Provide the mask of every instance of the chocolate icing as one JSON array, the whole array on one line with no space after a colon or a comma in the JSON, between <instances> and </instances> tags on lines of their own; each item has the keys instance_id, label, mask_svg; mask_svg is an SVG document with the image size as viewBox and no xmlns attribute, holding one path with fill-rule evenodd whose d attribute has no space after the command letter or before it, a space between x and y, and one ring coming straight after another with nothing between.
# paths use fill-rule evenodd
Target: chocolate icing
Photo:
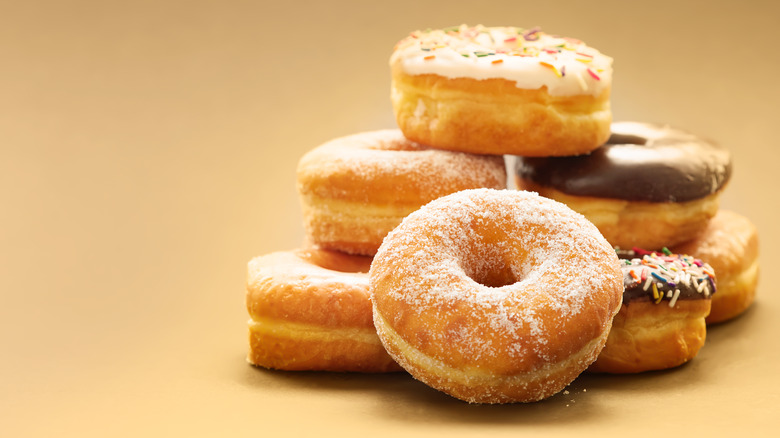
<instances>
[{"instance_id":1,"label":"chocolate icing","mask_svg":"<svg viewBox=\"0 0 780 438\"><path fill-rule=\"evenodd\" d=\"M606 144L587 155L568 157L518 157L516 171L520 178L573 196L588 196L635 201L660 202L683 202L703 198L721 189L730 177L732 168L730 154L726 149L686 132L664 126L632 122L617 122L612 124L612 134Z\"/></svg>"},{"instance_id":2,"label":"chocolate icing","mask_svg":"<svg viewBox=\"0 0 780 438\"><path fill-rule=\"evenodd\" d=\"M621 262L624 279L624 286L623 303L627 305L636 300L652 301L658 304L665 300L672 308L677 300L700 299L710 299L716 290L716 284L714 278L714 272L711 266L687 255L656 253L637 249L628 251L624 250L616 250Z\"/></svg>"}]
</instances>

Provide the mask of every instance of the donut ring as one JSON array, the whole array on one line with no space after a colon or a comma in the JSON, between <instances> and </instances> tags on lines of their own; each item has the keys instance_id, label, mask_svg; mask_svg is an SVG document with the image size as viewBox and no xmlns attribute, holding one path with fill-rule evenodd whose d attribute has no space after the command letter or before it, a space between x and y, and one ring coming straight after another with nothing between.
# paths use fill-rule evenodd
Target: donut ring
<instances>
[{"instance_id":1,"label":"donut ring","mask_svg":"<svg viewBox=\"0 0 780 438\"><path fill-rule=\"evenodd\" d=\"M436 200L410 215L387 236L369 271L374 320L380 340L394 359L417 379L460 400L481 403L529 402L543 399L563 389L595 360L607 338L613 317L620 307L623 289L621 273L615 252L586 219L558 203L527 192L482 189L459 192Z\"/></svg>"},{"instance_id":2,"label":"donut ring","mask_svg":"<svg viewBox=\"0 0 780 438\"><path fill-rule=\"evenodd\" d=\"M757 229L747 218L732 211L720 210L698 237L689 242L673 247L672 251L690 254L707 262L713 267L718 279L718 293L713 296L711 312L706 319L707 324L718 323L732 319L744 312L754 302L759 273L759 246Z\"/></svg>"},{"instance_id":3,"label":"donut ring","mask_svg":"<svg viewBox=\"0 0 780 438\"><path fill-rule=\"evenodd\" d=\"M310 242L324 248L362 255L374 255L386 234L398 225L405 216L431 200L460 190L485 187L490 188L505 188L507 180L503 157L481 156L432 149L405 139L398 129L367 132L337 139L326 143L304 155L298 164L297 179L307 237Z\"/></svg>"},{"instance_id":4,"label":"donut ring","mask_svg":"<svg viewBox=\"0 0 780 438\"><path fill-rule=\"evenodd\" d=\"M606 145L587 155L572 157L538 158L518 158L516 162L517 187L537 191L542 195L564 203L584 215L596 225L607 240L614 246L624 248L656 248L669 247L684 242L701 233L707 223L717 212L721 193L731 175L731 157L727 150L688 133L665 126L632 122L612 123L612 135Z\"/></svg>"},{"instance_id":5,"label":"donut ring","mask_svg":"<svg viewBox=\"0 0 780 438\"><path fill-rule=\"evenodd\" d=\"M249 262L246 302L249 315L249 351L247 359L253 365L282 370L301 370L379 372L397 371L401 368L387 355L377 336L373 325L371 305L368 294L368 273L371 257L353 256L315 248L310 248L269 254L255 258Z\"/></svg>"},{"instance_id":6,"label":"donut ring","mask_svg":"<svg viewBox=\"0 0 780 438\"><path fill-rule=\"evenodd\" d=\"M711 266L691 256L649 252L638 250L632 251L617 251L624 262L622 266L625 289L621 308L613 321L611 330L605 346L598 358L587 370L593 372L620 373L634 373L672 368L683 364L694 358L705 342L706 336L705 318L709 313L716 292L714 272Z\"/></svg>"},{"instance_id":7,"label":"donut ring","mask_svg":"<svg viewBox=\"0 0 780 438\"><path fill-rule=\"evenodd\" d=\"M416 31L396 45L390 59L392 78L392 101L397 122L406 137L437 148L484 154L511 154L529 156L560 156L582 154L597 148L608 138L611 115L609 98L611 85L612 59L574 39L549 35L537 29L528 30L515 27L462 26L438 30Z\"/></svg>"}]
</instances>

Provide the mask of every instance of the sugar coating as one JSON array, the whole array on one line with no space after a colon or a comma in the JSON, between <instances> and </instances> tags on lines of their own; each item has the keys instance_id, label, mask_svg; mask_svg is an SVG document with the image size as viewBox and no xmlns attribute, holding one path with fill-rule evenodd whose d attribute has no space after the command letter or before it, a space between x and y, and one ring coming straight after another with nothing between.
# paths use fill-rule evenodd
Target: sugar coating
<instances>
[{"instance_id":1,"label":"sugar coating","mask_svg":"<svg viewBox=\"0 0 780 438\"><path fill-rule=\"evenodd\" d=\"M368 288L368 274L364 272L351 272L337 271L323 267L311 262L307 262L305 258L306 250L291 251L277 252L254 258L249 262L248 269L249 287L253 288L259 283L265 281L273 281L279 284L297 283L304 287L337 288L341 285L351 285Z\"/></svg>"},{"instance_id":2,"label":"sugar coating","mask_svg":"<svg viewBox=\"0 0 780 438\"><path fill-rule=\"evenodd\" d=\"M375 259L370 272L371 291L376 313L380 295L407 306L413 312L457 308L485 318L490 331L497 332L502 346L495 345L496 336L485 336L485 328L463 325L442 331L432 327L427 335L435 342L454 343L453 347L476 358L504 355L520 358L531 355L544 361L556 360L560 353L549 349L550 340L558 331L571 334L572 327L567 326L576 316L590 309L596 290L620 288L619 264L612 248L590 222L564 205L529 192L485 189L476 189L459 192L431 202L409 216L386 237ZM505 284L494 288L478 281L502 272ZM382 315L392 326L402 315ZM607 259L614 269L595 269Z\"/></svg>"},{"instance_id":3,"label":"sugar coating","mask_svg":"<svg viewBox=\"0 0 780 438\"><path fill-rule=\"evenodd\" d=\"M707 228L699 237L690 243L698 243L697 253L706 255L710 261L717 263L719 259L732 259L742 260L747 257L746 250L749 246L749 241L756 236L755 227L746 217L727 210L721 210L709 223ZM686 248L691 245L682 245Z\"/></svg>"},{"instance_id":4,"label":"sugar coating","mask_svg":"<svg viewBox=\"0 0 780 438\"><path fill-rule=\"evenodd\" d=\"M503 188L506 184L506 175L502 157L478 155L458 152L438 150L407 140L399 129L387 129L352 135L332 140L307 153L300 161L298 168L300 190L304 193L310 191L326 198L332 190L348 191L357 193L370 189L364 183L381 183L387 179L403 178L404 182L429 191L431 195L430 199L450 193L453 186L464 188L484 187ZM326 182L336 176L346 176L356 183L346 188L339 189ZM337 192L336 196L346 194Z\"/></svg>"}]
</instances>

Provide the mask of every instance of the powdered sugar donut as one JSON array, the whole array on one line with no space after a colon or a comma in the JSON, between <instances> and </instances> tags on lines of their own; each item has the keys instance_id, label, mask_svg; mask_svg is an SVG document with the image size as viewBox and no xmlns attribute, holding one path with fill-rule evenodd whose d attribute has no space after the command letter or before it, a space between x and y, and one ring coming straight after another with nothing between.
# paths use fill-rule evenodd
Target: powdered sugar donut
<instances>
[{"instance_id":1,"label":"powdered sugar donut","mask_svg":"<svg viewBox=\"0 0 780 438\"><path fill-rule=\"evenodd\" d=\"M586 153L600 146L609 136L611 113L609 100L613 60L576 39L551 35L534 28L462 26L436 30L416 31L397 44L390 59L392 74L392 101L398 124L408 138L437 148L480 153L532 156L560 156Z\"/></svg>"},{"instance_id":2,"label":"powdered sugar donut","mask_svg":"<svg viewBox=\"0 0 780 438\"><path fill-rule=\"evenodd\" d=\"M307 237L313 243L321 247L356 254L373 255L388 232L398 225L405 216L431 200L461 190L477 188L505 188L507 180L503 157L484 156L433 149L405 139L398 129L361 133L333 140L314 149L300 159L297 172L298 186Z\"/></svg>"},{"instance_id":3,"label":"powdered sugar donut","mask_svg":"<svg viewBox=\"0 0 780 438\"><path fill-rule=\"evenodd\" d=\"M613 317L621 305L623 286L617 255L591 223L562 204L528 192L482 189L459 192L433 201L412 214L387 236L372 264L369 274L375 326L381 341L392 357L418 380L464 401L483 403L529 402L543 399L563 389L595 360L605 343Z\"/></svg>"},{"instance_id":4,"label":"powdered sugar donut","mask_svg":"<svg viewBox=\"0 0 780 438\"><path fill-rule=\"evenodd\" d=\"M247 359L251 364L272 369L369 372L399 371L400 367L388 356L376 335L372 320L372 312L368 294L368 272L372 258L356 256L315 248L272 253L255 258L249 263L246 302L249 315L249 351Z\"/></svg>"},{"instance_id":5,"label":"powdered sugar donut","mask_svg":"<svg viewBox=\"0 0 780 438\"><path fill-rule=\"evenodd\" d=\"M757 228L749 219L735 212L720 209L713 219L708 223L703 232L691 241L676 246L671 249L676 252L688 253L709 263L716 272L718 281L718 293L712 297L712 310L705 320L709 324L730 320L742 314L754 302L759 275L759 241Z\"/></svg>"}]
</instances>

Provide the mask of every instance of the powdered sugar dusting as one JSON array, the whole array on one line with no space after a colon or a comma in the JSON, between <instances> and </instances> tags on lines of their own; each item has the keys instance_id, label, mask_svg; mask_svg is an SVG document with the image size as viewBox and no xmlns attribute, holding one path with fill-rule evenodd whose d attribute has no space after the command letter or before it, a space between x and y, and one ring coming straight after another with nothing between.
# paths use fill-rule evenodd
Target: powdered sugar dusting
<instances>
[{"instance_id":1,"label":"powdered sugar dusting","mask_svg":"<svg viewBox=\"0 0 780 438\"><path fill-rule=\"evenodd\" d=\"M375 308L386 301L399 303L413 311L437 316L426 334L433 342L456 342L452 347L476 358L507 354L519 358L530 355L543 361L551 361L561 353L548 349L549 339L559 333L573 332L572 321L594 306L594 291L602 289L622 291L622 279L614 251L590 222L564 205L529 192L477 189L464 191L433 201L408 217L386 237L372 265L370 279ZM485 322L487 327L470 327L456 322L459 315L468 315ZM403 319L406 315L384 315L391 325ZM614 269L595 269L606 261L614 265Z\"/></svg>"},{"instance_id":2,"label":"powdered sugar dusting","mask_svg":"<svg viewBox=\"0 0 780 438\"><path fill-rule=\"evenodd\" d=\"M502 156L485 156L433 149L405 139L400 130L390 129L363 133L332 140L307 153L300 161L298 167L299 179L318 181L327 180L334 175L346 175L356 183L348 188L358 193L362 187L359 182L380 181L403 176L409 184L424 188L435 195L430 199L450 193L454 186L457 190L480 187L506 188L506 172ZM333 184L319 184L312 182L312 188L302 187L302 191L326 192L334 189Z\"/></svg>"},{"instance_id":3,"label":"powdered sugar dusting","mask_svg":"<svg viewBox=\"0 0 780 438\"><path fill-rule=\"evenodd\" d=\"M694 247L697 254L692 255L705 254L711 260L717 261L719 259L726 259L733 258L741 260L747 257L745 253L751 239L755 239L756 233L755 226L745 217L728 210L720 210L711 220L705 230L696 238L689 243L679 246L688 250Z\"/></svg>"},{"instance_id":4,"label":"powdered sugar dusting","mask_svg":"<svg viewBox=\"0 0 780 438\"><path fill-rule=\"evenodd\" d=\"M320 265L316 262L306 260L306 253L320 251L315 249L308 250L281 251L254 258L249 263L248 267L249 287L254 288L256 283L271 280L279 284L298 283L306 287L337 288L341 285L346 285L368 289L368 274L364 272L352 272L336 271ZM359 260L360 256L345 255L339 256L345 259L351 258Z\"/></svg>"}]
</instances>

